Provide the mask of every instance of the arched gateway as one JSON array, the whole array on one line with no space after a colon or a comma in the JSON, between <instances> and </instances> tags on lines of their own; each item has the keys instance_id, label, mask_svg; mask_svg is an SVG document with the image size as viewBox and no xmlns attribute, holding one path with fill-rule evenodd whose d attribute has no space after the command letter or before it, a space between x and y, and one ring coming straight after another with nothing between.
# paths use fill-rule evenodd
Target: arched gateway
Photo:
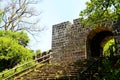
<instances>
[{"instance_id":1,"label":"arched gateway","mask_svg":"<svg viewBox=\"0 0 120 80\"><path fill-rule=\"evenodd\" d=\"M87 42L86 46L87 44L86 48L87 46L87 55L88 59L90 57L98 57L102 55L103 55L103 49L105 45L109 40L114 39L113 32L112 33L112 28L110 27L104 26L101 26L97 27L97 28L90 31L89 30L89 35L88 33L86 44Z\"/></svg>"},{"instance_id":2,"label":"arched gateway","mask_svg":"<svg viewBox=\"0 0 120 80\"><path fill-rule=\"evenodd\" d=\"M119 22L113 23L115 24L111 27L112 26L100 26L94 29L89 27L82 27L79 22L79 19L75 19L72 25L69 21L54 25L53 24L52 33L52 47L54 62L68 61L72 62L80 59L87 59L91 57L98 57L103 54L103 48L106 43L111 39L115 39L115 43L117 44L117 48L116 55L119 55L120 53L120 33Z\"/></svg>"}]
</instances>

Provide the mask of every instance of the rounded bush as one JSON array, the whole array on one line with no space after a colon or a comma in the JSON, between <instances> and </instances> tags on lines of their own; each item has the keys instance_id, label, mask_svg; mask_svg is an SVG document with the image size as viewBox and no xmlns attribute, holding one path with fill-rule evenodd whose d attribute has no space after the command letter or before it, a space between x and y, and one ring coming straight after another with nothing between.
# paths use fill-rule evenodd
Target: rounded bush
<instances>
[{"instance_id":1,"label":"rounded bush","mask_svg":"<svg viewBox=\"0 0 120 80\"><path fill-rule=\"evenodd\" d=\"M32 59L32 52L28 49L19 44L18 41L12 38L2 37L0 37L0 66L1 64L0 69L1 70L8 68L11 68L18 64L18 63L30 60Z\"/></svg>"}]
</instances>

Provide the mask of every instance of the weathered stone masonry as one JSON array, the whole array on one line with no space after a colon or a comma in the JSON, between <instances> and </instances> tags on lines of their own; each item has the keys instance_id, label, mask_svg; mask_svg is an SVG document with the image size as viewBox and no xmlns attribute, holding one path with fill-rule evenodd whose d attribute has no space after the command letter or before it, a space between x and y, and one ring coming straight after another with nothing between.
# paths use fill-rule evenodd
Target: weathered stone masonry
<instances>
[{"instance_id":1,"label":"weathered stone masonry","mask_svg":"<svg viewBox=\"0 0 120 80\"><path fill-rule=\"evenodd\" d=\"M113 26L112 24L113 28L113 32L116 45L117 49L116 51L116 55L119 55L120 57L120 19L116 19L118 20L114 21Z\"/></svg>"},{"instance_id":2,"label":"weathered stone masonry","mask_svg":"<svg viewBox=\"0 0 120 80\"><path fill-rule=\"evenodd\" d=\"M78 59L82 58L80 59L85 59L86 57L85 51L86 49L86 44L85 46L86 42L85 44L86 40L86 28L83 28L81 27L79 22L78 19L74 20L73 24L72 25L69 21L65 22L55 25L53 25L52 38L52 44L53 56L55 60L55 61L59 61L74 60Z\"/></svg>"},{"instance_id":3,"label":"weathered stone masonry","mask_svg":"<svg viewBox=\"0 0 120 80\"><path fill-rule=\"evenodd\" d=\"M72 25L69 21L54 25L53 24L52 37L52 47L54 60L53 60L54 62L69 61L75 61L79 59L85 59L89 58L94 55L99 56L100 56L101 51L102 52L100 48L103 48L103 43L107 42L109 39L114 38L116 42L120 41L120 38L118 34L114 34L117 32L115 32L116 28L114 29L111 27L105 26L101 26L93 30L93 29L89 27L90 28L86 27L87 28L82 27L79 21L79 19L75 19L74 21L73 19L73 23ZM119 48L117 51L120 52ZM118 44L117 46L119 46ZM98 55L97 53L98 51ZM114 36L116 37L113 37ZM93 51L95 52L92 52Z\"/></svg>"}]
</instances>

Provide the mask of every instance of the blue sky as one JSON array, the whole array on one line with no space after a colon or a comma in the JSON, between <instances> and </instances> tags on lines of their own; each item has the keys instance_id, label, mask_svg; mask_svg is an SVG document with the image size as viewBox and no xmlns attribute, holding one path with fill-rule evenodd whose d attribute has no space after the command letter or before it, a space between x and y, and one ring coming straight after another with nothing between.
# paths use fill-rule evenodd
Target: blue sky
<instances>
[{"instance_id":1,"label":"blue sky","mask_svg":"<svg viewBox=\"0 0 120 80\"><path fill-rule=\"evenodd\" d=\"M72 24L73 19L79 18L79 14L81 10L85 9L85 2L89 0L42 0L39 5L36 5L36 7L38 11L42 11L40 24L38 25L45 26L45 30L42 32L41 33L39 38L38 39L37 37L38 41L36 41L33 39L31 39L31 41L29 45L30 48L34 50L36 50L40 49L41 51L45 51L51 49L52 35L52 25L60 23L66 21L70 21Z\"/></svg>"}]
</instances>

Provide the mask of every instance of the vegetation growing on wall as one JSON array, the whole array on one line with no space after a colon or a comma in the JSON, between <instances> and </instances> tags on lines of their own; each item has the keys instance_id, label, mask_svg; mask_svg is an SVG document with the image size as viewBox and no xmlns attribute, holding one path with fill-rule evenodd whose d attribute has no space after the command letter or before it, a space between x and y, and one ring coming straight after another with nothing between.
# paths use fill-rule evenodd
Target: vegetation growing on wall
<instances>
[{"instance_id":1,"label":"vegetation growing on wall","mask_svg":"<svg viewBox=\"0 0 120 80\"><path fill-rule=\"evenodd\" d=\"M89 27L87 26L95 28L103 25L104 27L104 25L111 26L113 23L113 21L118 20L120 19L120 0L90 0L90 1L86 3L86 9L80 12L80 21L84 28L85 27ZM120 59L116 57L118 57L119 56L114 56L115 48L114 40L112 38L111 40L107 42L108 43L104 46L104 50L103 51L105 56L108 56L108 58L103 59L101 64L98 69L98 73L101 75L97 76L95 80L120 80L120 75L119 77L120 71Z\"/></svg>"}]
</instances>

